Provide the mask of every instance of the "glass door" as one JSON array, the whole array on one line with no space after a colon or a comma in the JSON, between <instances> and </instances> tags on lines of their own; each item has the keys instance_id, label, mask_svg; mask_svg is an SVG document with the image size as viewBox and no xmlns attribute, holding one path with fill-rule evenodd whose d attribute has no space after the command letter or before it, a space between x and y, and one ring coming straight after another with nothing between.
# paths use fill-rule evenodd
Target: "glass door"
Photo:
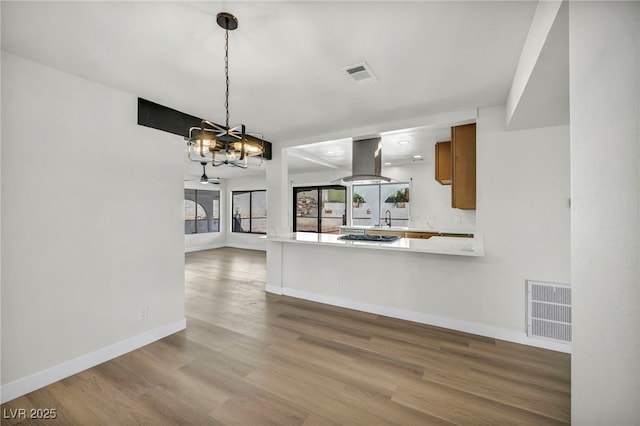
<instances>
[{"instance_id":1,"label":"glass door","mask_svg":"<svg viewBox=\"0 0 640 426\"><path fill-rule=\"evenodd\" d=\"M295 215L294 232L318 232L318 225L319 221L318 212L318 192L317 188L294 188Z\"/></svg>"},{"instance_id":2,"label":"glass door","mask_svg":"<svg viewBox=\"0 0 640 426\"><path fill-rule=\"evenodd\" d=\"M342 187L324 187L320 189L322 207L320 213L320 232L325 233L339 233L339 227L346 224L346 188Z\"/></svg>"},{"instance_id":3,"label":"glass door","mask_svg":"<svg viewBox=\"0 0 640 426\"><path fill-rule=\"evenodd\" d=\"M342 186L317 186L315 187L302 187L294 188L294 205L295 217L293 226L294 232L339 233L339 226L346 224L346 188Z\"/></svg>"}]
</instances>

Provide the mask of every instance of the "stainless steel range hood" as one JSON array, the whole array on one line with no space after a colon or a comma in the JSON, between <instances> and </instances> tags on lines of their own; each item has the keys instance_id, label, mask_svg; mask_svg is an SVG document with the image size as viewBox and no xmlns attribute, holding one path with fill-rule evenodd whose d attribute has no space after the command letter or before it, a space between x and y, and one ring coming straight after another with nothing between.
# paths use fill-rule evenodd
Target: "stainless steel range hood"
<instances>
[{"instance_id":1,"label":"stainless steel range hood","mask_svg":"<svg viewBox=\"0 0 640 426\"><path fill-rule=\"evenodd\" d=\"M363 139L354 139L352 145L352 175L344 177L339 180L343 183L381 183L395 181L392 179L381 175L382 154L381 143L381 137L375 137Z\"/></svg>"}]
</instances>

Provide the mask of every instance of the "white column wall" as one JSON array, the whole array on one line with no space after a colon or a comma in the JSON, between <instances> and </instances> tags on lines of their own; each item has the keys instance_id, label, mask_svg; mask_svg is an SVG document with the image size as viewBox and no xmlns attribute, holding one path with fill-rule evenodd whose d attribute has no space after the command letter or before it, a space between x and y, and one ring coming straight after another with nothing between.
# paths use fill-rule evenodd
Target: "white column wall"
<instances>
[{"instance_id":1,"label":"white column wall","mask_svg":"<svg viewBox=\"0 0 640 426\"><path fill-rule=\"evenodd\" d=\"M578 425L625 425L640 424L640 264L639 190L640 186L640 104L640 2L570 2L571 183L572 201L572 219L573 342L572 365L572 423Z\"/></svg>"},{"instance_id":2,"label":"white column wall","mask_svg":"<svg viewBox=\"0 0 640 426\"><path fill-rule=\"evenodd\" d=\"M273 159L268 163L266 176L268 217L267 222L267 232L269 236L286 234L290 231L291 215L289 205L291 200L288 176L288 159L285 148L278 144L273 144L272 149ZM268 240L266 246L266 289L277 294L281 294L282 274L282 245Z\"/></svg>"}]
</instances>

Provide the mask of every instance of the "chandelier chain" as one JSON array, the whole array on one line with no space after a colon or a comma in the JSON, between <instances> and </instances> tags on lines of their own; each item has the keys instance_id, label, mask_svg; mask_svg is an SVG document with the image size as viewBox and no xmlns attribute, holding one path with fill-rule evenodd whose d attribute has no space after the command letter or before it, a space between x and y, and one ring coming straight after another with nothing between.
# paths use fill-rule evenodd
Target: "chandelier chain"
<instances>
[{"instance_id":1,"label":"chandelier chain","mask_svg":"<svg viewBox=\"0 0 640 426\"><path fill-rule=\"evenodd\" d=\"M229 78L228 55L228 41L229 39L228 34L229 32L227 28L225 31L225 72L226 90L225 99L226 121L226 128L229 129L229 87L230 83Z\"/></svg>"}]
</instances>

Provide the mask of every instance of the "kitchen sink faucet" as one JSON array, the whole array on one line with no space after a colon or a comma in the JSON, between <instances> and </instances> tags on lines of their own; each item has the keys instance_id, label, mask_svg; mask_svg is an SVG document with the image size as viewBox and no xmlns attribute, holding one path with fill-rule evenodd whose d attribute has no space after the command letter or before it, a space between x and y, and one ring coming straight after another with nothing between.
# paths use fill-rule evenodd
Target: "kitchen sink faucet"
<instances>
[{"instance_id":1,"label":"kitchen sink faucet","mask_svg":"<svg viewBox=\"0 0 640 426\"><path fill-rule=\"evenodd\" d=\"M391 214L390 210L386 210L385 215L385 220L384 218L385 224L389 227L391 227Z\"/></svg>"}]
</instances>

